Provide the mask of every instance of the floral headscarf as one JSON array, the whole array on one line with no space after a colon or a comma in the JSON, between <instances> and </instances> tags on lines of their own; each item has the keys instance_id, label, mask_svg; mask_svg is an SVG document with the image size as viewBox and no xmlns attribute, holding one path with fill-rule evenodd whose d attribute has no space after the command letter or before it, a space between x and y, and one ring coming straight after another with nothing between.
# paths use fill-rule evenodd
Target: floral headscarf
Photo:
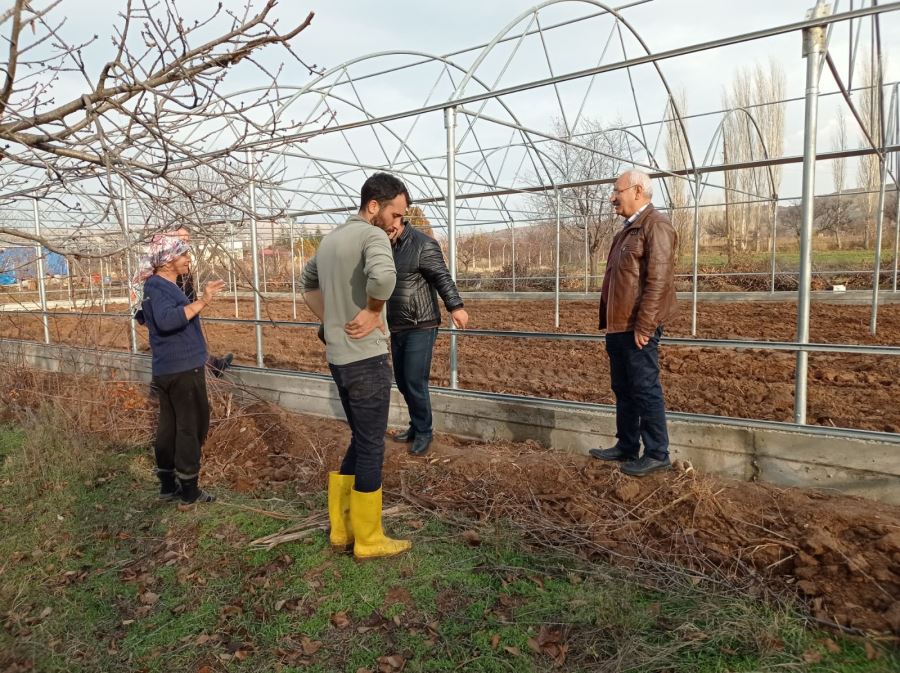
<instances>
[{"instance_id":1,"label":"floral headscarf","mask_svg":"<svg viewBox=\"0 0 900 673\"><path fill-rule=\"evenodd\" d=\"M131 292L133 304L139 307L143 299L143 290L144 282L160 268L175 259L191 251L190 244L173 234L156 234L150 241L147 252L141 257L137 271L131 281Z\"/></svg>"}]
</instances>

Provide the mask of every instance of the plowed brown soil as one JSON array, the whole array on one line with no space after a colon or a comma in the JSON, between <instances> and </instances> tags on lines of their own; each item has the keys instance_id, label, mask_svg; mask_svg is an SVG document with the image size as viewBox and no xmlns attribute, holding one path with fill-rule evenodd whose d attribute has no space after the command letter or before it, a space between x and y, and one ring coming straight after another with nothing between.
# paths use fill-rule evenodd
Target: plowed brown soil
<instances>
[{"instance_id":1,"label":"plowed brown soil","mask_svg":"<svg viewBox=\"0 0 900 673\"><path fill-rule=\"evenodd\" d=\"M794 353L670 346L662 346L660 360L667 405L670 410L745 418L788 421L793 419L795 357ZM609 404L614 402L610 388L608 362L601 342L587 342L464 336L459 339L459 382L460 388ZM808 421L814 424L900 433L900 357L810 354ZM698 337L789 341L795 339L796 305L788 303L708 303L698 306ZM880 306L877 337L869 334L869 307L818 303L812 305L811 342L900 345L900 303ZM553 331L553 301L471 301L468 305L473 329ZM268 367L327 373L323 347L310 328L264 327L265 363ZM51 318L51 340L93 347L127 348L128 334L122 319ZM206 322L206 329L212 353L234 352L238 364L255 364L255 342L252 326ZM596 304L575 301L561 303L561 332L597 334ZM0 336L32 339L43 338L39 318L0 313ZM444 334L437 340L431 380L436 385L449 385L449 339ZM268 301L263 316L275 320L291 320L292 309L290 301ZM666 330L669 336L690 336L689 306L682 305L680 314ZM225 298L217 303L211 316L234 317L233 304ZM252 303L241 300L240 318L252 317ZM302 304L298 308L298 320L314 320ZM137 328L142 347L146 349L146 330Z\"/></svg>"}]
</instances>

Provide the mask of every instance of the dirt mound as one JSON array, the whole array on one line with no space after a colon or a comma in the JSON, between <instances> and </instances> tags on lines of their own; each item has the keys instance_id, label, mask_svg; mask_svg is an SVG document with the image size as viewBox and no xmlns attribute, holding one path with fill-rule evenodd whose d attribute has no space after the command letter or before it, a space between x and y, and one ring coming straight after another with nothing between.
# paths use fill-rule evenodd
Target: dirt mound
<instances>
[{"instance_id":1,"label":"dirt mound","mask_svg":"<svg viewBox=\"0 0 900 673\"><path fill-rule=\"evenodd\" d=\"M550 544L652 573L664 582L666 574L680 572L717 581L738 590L757 593L793 591L806 601L813 616L824 622L862 630L900 633L900 509L856 498L728 480L698 474L688 465L680 464L674 472L638 480L625 477L614 467L585 457L553 452L531 443L482 442L439 436L427 458L412 458L402 445L389 441L385 467L385 488L436 511L461 513L480 520L507 518L539 544ZM252 462L234 466L230 439L235 429L223 423L216 428L206 450L209 473L238 488L264 491L271 481L295 480L300 490L322 490L327 469L336 469L348 440L348 428L340 422L256 409L242 443ZM215 465L227 466L216 473Z\"/></svg>"}]
</instances>

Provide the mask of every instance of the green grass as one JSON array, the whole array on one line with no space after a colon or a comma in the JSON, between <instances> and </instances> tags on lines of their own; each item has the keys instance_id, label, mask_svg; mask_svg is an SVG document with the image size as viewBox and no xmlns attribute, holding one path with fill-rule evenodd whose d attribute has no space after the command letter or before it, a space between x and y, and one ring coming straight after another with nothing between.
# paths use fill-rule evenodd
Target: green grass
<instances>
[{"instance_id":1,"label":"green grass","mask_svg":"<svg viewBox=\"0 0 900 673\"><path fill-rule=\"evenodd\" d=\"M811 254L814 268L821 270L864 270L873 268L874 250L816 250ZM751 270L766 270L770 268L771 256L769 251L737 253L736 262L742 267L746 267ZM708 253L699 255L698 263L701 268L720 268L724 270L728 265L727 255L723 253ZM776 268L781 269L797 269L799 264L799 250L783 252L776 252ZM682 255L680 267L689 267L693 261L690 253ZM891 252L886 250L883 254L882 260L891 258Z\"/></svg>"},{"instance_id":2,"label":"green grass","mask_svg":"<svg viewBox=\"0 0 900 673\"><path fill-rule=\"evenodd\" d=\"M742 596L716 594L701 586L654 590L641 578L607 565L586 563L561 553L533 550L502 522L480 527L481 544L473 547L462 540L458 529L433 517L389 522L390 528L414 538L413 552L394 559L358 563L349 556L332 552L323 533L267 551L249 549L248 541L281 529L286 523L244 507L272 508L235 493L220 492L222 503L184 510L156 501L148 451L123 450L71 438L52 430L52 418L43 418L43 428L0 428L0 454L7 457L0 470L0 599L5 619L0 635L0 670L76 671L321 671L379 670L379 657L401 656L405 671L462 671L501 672L616 670L706 673L770 670L871 673L899 669L898 655L879 646L879 660L870 661L863 641L832 636L841 652L828 651L825 634L811 630L795 612ZM553 667L551 647L532 649L543 630L558 629L567 654L558 669ZM320 493L304 501L278 504L279 511L302 516L322 506Z\"/></svg>"}]
</instances>

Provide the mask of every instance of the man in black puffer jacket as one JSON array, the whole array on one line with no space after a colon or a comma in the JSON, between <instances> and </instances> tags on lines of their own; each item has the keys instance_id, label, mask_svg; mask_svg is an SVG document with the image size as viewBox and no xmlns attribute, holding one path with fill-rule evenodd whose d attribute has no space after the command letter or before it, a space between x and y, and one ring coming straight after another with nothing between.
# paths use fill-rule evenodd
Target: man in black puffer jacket
<instances>
[{"instance_id":1,"label":"man in black puffer jacket","mask_svg":"<svg viewBox=\"0 0 900 673\"><path fill-rule=\"evenodd\" d=\"M387 306L388 325L391 333L391 348L395 381L407 404L410 417L410 428L394 435L396 441L412 442L409 452L414 455L421 455L427 452L432 440L432 415L429 388L429 379L433 349L440 320L440 310L436 299L439 294L456 327L465 330L469 319L456 286L445 263L440 246L433 238L404 221L389 233L397 275L396 286Z\"/></svg>"}]
</instances>

